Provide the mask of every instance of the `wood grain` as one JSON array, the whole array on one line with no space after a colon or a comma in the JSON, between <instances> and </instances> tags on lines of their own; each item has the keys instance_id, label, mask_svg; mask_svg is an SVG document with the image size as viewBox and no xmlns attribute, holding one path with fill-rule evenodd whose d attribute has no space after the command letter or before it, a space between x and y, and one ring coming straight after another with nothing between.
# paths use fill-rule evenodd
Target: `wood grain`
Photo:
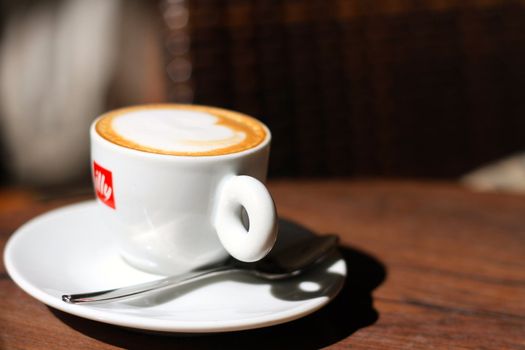
<instances>
[{"instance_id":1,"label":"wood grain","mask_svg":"<svg viewBox=\"0 0 525 350\"><path fill-rule=\"evenodd\" d=\"M378 349L436 348L465 349L525 349L525 196L473 193L451 183L400 181L303 181L281 180L270 183L280 216L318 232L336 232L342 239L341 250L349 266L348 278L340 295L326 307L308 317L282 325L256 330L205 336L171 337L139 333L69 315L49 308L28 296L11 281L2 262L0 266L0 349L84 348L95 349L206 349L210 348L247 349L308 349L327 348L340 349L355 348ZM76 200L80 197L42 201L37 194L22 190L0 190L0 247L2 251L10 234L21 224L35 215Z\"/></svg>"}]
</instances>

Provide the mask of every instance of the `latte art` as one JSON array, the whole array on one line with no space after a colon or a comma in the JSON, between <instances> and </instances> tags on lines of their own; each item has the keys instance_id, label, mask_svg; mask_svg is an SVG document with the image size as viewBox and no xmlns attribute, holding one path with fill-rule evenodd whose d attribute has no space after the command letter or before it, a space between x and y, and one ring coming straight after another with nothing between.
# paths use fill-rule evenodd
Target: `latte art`
<instances>
[{"instance_id":1,"label":"latte art","mask_svg":"<svg viewBox=\"0 0 525 350\"><path fill-rule=\"evenodd\" d=\"M266 137L266 131L262 124L255 119L239 113L211 107L187 105L163 104L157 105L125 108L104 114L96 125L96 132L109 141L124 147L152 153L188 156L205 156L226 154L240 152L254 147L261 143Z\"/></svg>"}]
</instances>

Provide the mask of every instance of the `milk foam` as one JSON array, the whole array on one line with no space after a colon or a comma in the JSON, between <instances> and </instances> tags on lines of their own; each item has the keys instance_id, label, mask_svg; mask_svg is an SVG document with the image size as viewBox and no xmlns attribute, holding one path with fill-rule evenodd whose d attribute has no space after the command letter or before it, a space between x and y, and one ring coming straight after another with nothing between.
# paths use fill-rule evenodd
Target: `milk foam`
<instances>
[{"instance_id":1,"label":"milk foam","mask_svg":"<svg viewBox=\"0 0 525 350\"><path fill-rule=\"evenodd\" d=\"M131 112L123 116L114 118L112 124L113 130L123 138L143 146L164 151L181 152L204 152L232 146L245 140L246 134L223 125L217 124L219 118L207 113L194 111L158 109L156 110Z\"/></svg>"},{"instance_id":2,"label":"milk foam","mask_svg":"<svg viewBox=\"0 0 525 350\"><path fill-rule=\"evenodd\" d=\"M96 125L97 132L109 141L125 147L147 152L174 155L196 156L228 154L242 151L254 147L265 140L266 136L265 128L260 122L248 116L235 112L212 107L189 105L162 104L131 107L110 112L101 117Z\"/></svg>"}]
</instances>

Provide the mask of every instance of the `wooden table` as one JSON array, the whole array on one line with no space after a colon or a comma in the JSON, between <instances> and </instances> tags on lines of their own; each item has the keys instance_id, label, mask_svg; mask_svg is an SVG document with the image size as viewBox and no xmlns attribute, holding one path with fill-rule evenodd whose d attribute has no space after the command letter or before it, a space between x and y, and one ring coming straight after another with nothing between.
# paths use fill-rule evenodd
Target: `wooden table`
<instances>
[{"instance_id":1,"label":"wooden table","mask_svg":"<svg viewBox=\"0 0 525 350\"><path fill-rule=\"evenodd\" d=\"M204 336L174 337L143 334L72 316L49 308L28 296L11 281L2 263L0 267L0 349L104 349L127 348L168 349L260 349L359 348L382 349L432 348L469 349L525 349L525 196L473 193L451 183L400 181L280 181L270 182L270 186L281 216L319 232L336 232L343 240L341 249L349 268L347 281L339 296L326 307L308 317L282 325L257 330ZM10 234L22 223L35 215L82 198L52 199L42 200L36 194L22 190L5 189L0 192L0 247L2 251Z\"/></svg>"}]
</instances>

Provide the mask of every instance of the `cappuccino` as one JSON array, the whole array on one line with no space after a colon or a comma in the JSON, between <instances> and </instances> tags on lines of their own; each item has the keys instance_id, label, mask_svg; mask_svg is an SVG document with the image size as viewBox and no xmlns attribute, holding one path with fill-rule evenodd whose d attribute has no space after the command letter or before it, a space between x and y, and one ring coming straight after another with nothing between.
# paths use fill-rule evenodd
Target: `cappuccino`
<instances>
[{"instance_id":1,"label":"cappuccino","mask_svg":"<svg viewBox=\"0 0 525 350\"><path fill-rule=\"evenodd\" d=\"M269 129L259 121L239 113L212 107L168 104L129 107L109 112L94 121L90 127L92 172L96 198L99 205L99 220L106 224L124 260L134 267L157 274L173 275L223 261L230 255L239 260L247 262L257 261L266 255L276 240L278 219L273 199L264 184L269 157L271 136Z\"/></svg>"},{"instance_id":2,"label":"cappuccino","mask_svg":"<svg viewBox=\"0 0 525 350\"><path fill-rule=\"evenodd\" d=\"M135 150L152 153L182 156L211 156L235 153L250 149L257 146L265 140L267 133L262 123L244 114L213 107L190 105L166 104L159 104L124 108L110 112L102 116L97 122L95 128L98 134L112 143Z\"/></svg>"}]
</instances>

